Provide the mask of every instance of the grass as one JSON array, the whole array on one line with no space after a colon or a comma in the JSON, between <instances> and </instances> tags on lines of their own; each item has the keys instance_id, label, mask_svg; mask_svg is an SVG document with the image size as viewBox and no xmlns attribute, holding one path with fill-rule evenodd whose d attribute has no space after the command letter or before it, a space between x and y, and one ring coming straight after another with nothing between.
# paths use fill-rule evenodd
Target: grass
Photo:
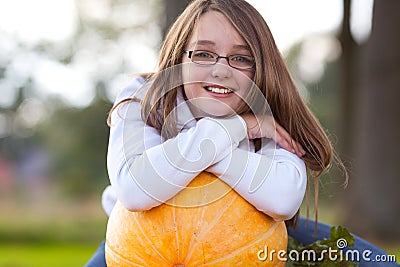
<instances>
[{"instance_id":1,"label":"grass","mask_svg":"<svg viewBox=\"0 0 400 267\"><path fill-rule=\"evenodd\" d=\"M10 202L4 203L0 203L0 209L3 213L9 215L0 217L0 267L73 267L78 266L82 267L90 258L97 248L100 242L104 239L107 219L104 213L101 209L99 202L97 200L87 203L55 203L47 204L47 206L42 203L37 207L25 202L24 205L14 205ZM395 255L398 261L400 258L400 247L398 243L393 245L381 246L388 254ZM329 212L321 212L320 219L325 222L335 224L336 215L331 208ZM330 209L320 209L325 211Z\"/></svg>"},{"instance_id":2,"label":"grass","mask_svg":"<svg viewBox=\"0 0 400 267\"><path fill-rule=\"evenodd\" d=\"M91 257L99 244L58 244L14 244L10 245L0 244L0 267L55 267L53 266L62 267L72 267L76 266L82 267Z\"/></svg>"},{"instance_id":3,"label":"grass","mask_svg":"<svg viewBox=\"0 0 400 267\"><path fill-rule=\"evenodd\" d=\"M10 222L6 223L0 220L0 245L7 244L41 244L50 243L50 244L89 243L100 242L105 236L106 221L90 220L78 220L74 221L72 220L60 221L56 220L52 221L16 221L11 224Z\"/></svg>"},{"instance_id":4,"label":"grass","mask_svg":"<svg viewBox=\"0 0 400 267\"><path fill-rule=\"evenodd\" d=\"M0 267L73 267L77 266L82 267L91 257L96 250L101 241L105 238L105 234L107 219L101 208L99 201L96 199L91 201L69 202L59 202L55 201L27 202L22 203L6 201L0 201L0 209L5 216L0 217Z\"/></svg>"}]
</instances>

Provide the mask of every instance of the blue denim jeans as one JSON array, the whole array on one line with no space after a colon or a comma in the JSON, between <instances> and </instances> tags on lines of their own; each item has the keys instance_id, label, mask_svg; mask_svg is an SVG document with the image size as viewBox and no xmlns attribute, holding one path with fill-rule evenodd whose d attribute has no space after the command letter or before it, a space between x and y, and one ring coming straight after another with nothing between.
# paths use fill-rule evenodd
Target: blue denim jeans
<instances>
[{"instance_id":1,"label":"blue denim jeans","mask_svg":"<svg viewBox=\"0 0 400 267\"><path fill-rule=\"evenodd\" d=\"M105 259L105 240L104 240L97 249L96 251L88 262L85 266L86 267L107 267Z\"/></svg>"},{"instance_id":2,"label":"blue denim jeans","mask_svg":"<svg viewBox=\"0 0 400 267\"><path fill-rule=\"evenodd\" d=\"M349 255L349 259L357 260L359 263L359 267L400 267L396 262L380 261L378 263L377 259L387 259L388 255L385 251L377 247L357 236L353 235L355 239L355 243L354 247L348 247L344 249L344 254L346 256L346 251L352 250L347 255ZM320 240L325 238L329 238L331 226L323 223L318 223L318 231L314 236L314 221L300 217L296 229L288 227L288 234L298 241L300 243L304 245L312 243L317 240ZM106 267L105 256L105 241L103 241L85 267ZM359 262L357 259L357 254L359 257Z\"/></svg>"}]
</instances>

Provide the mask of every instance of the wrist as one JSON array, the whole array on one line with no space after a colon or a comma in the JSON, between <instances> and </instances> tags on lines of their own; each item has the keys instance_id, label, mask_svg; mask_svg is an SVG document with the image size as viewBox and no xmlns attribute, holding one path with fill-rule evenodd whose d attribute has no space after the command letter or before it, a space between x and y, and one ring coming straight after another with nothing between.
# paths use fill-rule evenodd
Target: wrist
<instances>
[{"instance_id":1,"label":"wrist","mask_svg":"<svg viewBox=\"0 0 400 267\"><path fill-rule=\"evenodd\" d=\"M247 134L249 139L261 138L260 137L260 127L259 123L257 119L253 114L247 113L242 115L241 116L243 120L244 120L246 124Z\"/></svg>"}]
</instances>

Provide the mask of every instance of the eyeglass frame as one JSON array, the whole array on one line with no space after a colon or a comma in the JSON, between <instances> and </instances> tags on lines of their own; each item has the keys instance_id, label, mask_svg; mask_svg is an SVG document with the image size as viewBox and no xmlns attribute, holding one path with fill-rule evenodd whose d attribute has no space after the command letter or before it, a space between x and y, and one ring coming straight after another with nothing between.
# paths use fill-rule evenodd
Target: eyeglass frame
<instances>
[{"instance_id":1,"label":"eyeglass frame","mask_svg":"<svg viewBox=\"0 0 400 267\"><path fill-rule=\"evenodd\" d=\"M221 56L214 52L213 52L206 50L186 50L185 53L187 53L187 56L191 61L192 62L196 64L205 66L209 66L217 64L219 59L221 58L225 58L226 59L229 66L236 69L241 70L254 70L255 60L253 63L253 64L251 67L247 68L242 68L236 67L231 65L230 58L237 56L249 57L253 59L254 60L254 58L255 57L241 54L235 54L227 56ZM192 55L194 51L206 52L211 54L216 55L215 62L211 61L204 61L204 63L196 62L195 63L192 59Z\"/></svg>"}]
</instances>

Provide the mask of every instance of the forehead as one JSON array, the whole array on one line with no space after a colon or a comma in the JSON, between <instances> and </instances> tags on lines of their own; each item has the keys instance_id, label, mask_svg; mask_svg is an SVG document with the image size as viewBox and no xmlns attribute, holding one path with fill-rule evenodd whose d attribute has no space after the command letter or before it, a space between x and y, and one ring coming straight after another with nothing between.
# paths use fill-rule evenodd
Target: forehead
<instances>
[{"instance_id":1,"label":"forehead","mask_svg":"<svg viewBox=\"0 0 400 267\"><path fill-rule=\"evenodd\" d=\"M217 11L208 11L201 16L193 31L189 40L189 46L198 44L211 45L224 48L236 46L235 47L241 46L242 47L247 47L246 43L239 33L228 19L221 13Z\"/></svg>"}]
</instances>

